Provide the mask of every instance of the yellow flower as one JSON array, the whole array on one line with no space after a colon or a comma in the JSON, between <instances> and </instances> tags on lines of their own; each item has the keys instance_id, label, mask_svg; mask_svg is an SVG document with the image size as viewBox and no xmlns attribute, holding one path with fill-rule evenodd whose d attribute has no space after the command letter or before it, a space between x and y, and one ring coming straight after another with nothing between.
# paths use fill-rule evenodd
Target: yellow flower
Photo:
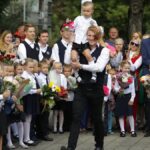
<instances>
[{"instance_id":1,"label":"yellow flower","mask_svg":"<svg viewBox=\"0 0 150 150\"><path fill-rule=\"evenodd\" d=\"M50 82L49 84L49 88L53 88L52 87L54 84L54 82Z\"/></svg>"},{"instance_id":2,"label":"yellow flower","mask_svg":"<svg viewBox=\"0 0 150 150\"><path fill-rule=\"evenodd\" d=\"M55 89L57 93L58 91L58 94L61 90L59 86L56 86Z\"/></svg>"}]
</instances>

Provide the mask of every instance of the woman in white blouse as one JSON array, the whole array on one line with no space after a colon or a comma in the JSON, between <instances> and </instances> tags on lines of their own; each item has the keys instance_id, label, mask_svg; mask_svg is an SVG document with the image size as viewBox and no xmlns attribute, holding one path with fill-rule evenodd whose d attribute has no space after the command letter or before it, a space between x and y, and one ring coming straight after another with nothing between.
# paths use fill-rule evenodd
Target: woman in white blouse
<instances>
[{"instance_id":1,"label":"woman in white blouse","mask_svg":"<svg viewBox=\"0 0 150 150\"><path fill-rule=\"evenodd\" d=\"M140 68L142 64L142 57L140 51L140 42L141 44L140 40L131 40L129 44L129 49L128 53L127 58L131 65L130 70L132 73L135 79L135 90L138 91L139 91L139 85L138 87L139 83L138 85L139 81L139 78ZM135 122L136 120L137 110L139 99L138 101L139 94L138 96L139 92L137 92L134 102L133 109L133 114Z\"/></svg>"}]
</instances>

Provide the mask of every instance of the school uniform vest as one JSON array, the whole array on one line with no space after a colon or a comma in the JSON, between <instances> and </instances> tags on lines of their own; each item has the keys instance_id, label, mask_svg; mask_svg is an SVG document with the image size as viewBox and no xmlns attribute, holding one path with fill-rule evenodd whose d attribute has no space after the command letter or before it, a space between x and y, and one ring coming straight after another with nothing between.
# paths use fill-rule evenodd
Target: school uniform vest
<instances>
[{"instance_id":1,"label":"school uniform vest","mask_svg":"<svg viewBox=\"0 0 150 150\"><path fill-rule=\"evenodd\" d=\"M48 45L46 52L44 52L46 53L42 52L43 56L43 59L50 59L51 57L52 52L52 48L49 46ZM40 50L40 48L37 42L36 45Z\"/></svg>"},{"instance_id":2,"label":"school uniform vest","mask_svg":"<svg viewBox=\"0 0 150 150\"><path fill-rule=\"evenodd\" d=\"M79 75L85 83L89 83L90 80L92 76L92 73L88 71L84 70L80 69L82 70L79 70ZM99 72L97 73L96 84L102 86L104 81L104 79L105 71L101 72ZM100 47L97 47L93 53L91 55L94 59L95 63L96 62L98 58L101 54L101 52L103 48L104 47L98 46ZM88 64L88 62L85 57L85 55L84 57L81 53L80 55L80 60L79 60L81 64Z\"/></svg>"},{"instance_id":3,"label":"school uniform vest","mask_svg":"<svg viewBox=\"0 0 150 150\"><path fill-rule=\"evenodd\" d=\"M61 39L57 41L58 49L60 62L63 64L64 64L64 60L66 47L65 47L61 41Z\"/></svg>"},{"instance_id":4,"label":"school uniform vest","mask_svg":"<svg viewBox=\"0 0 150 150\"><path fill-rule=\"evenodd\" d=\"M29 45L28 44L26 41L21 42L23 43L26 49L26 52L27 58L31 58L36 60L39 61L39 49L36 44L34 44L34 48L33 48Z\"/></svg>"}]
</instances>

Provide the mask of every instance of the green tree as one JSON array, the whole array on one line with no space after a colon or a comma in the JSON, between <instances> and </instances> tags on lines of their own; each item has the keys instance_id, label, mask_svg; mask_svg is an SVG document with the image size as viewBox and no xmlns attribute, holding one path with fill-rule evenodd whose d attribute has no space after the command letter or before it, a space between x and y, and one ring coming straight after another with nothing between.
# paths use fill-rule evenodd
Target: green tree
<instances>
[{"instance_id":1,"label":"green tree","mask_svg":"<svg viewBox=\"0 0 150 150\"><path fill-rule=\"evenodd\" d=\"M17 1L13 0L9 0L5 2L4 1L0 1L0 19L1 21L0 25L0 29L3 30L8 29L12 31L15 31L18 26L18 23L19 25L21 21L22 23L22 7L20 7L20 5ZM2 7L1 5L2 3Z\"/></svg>"}]
</instances>

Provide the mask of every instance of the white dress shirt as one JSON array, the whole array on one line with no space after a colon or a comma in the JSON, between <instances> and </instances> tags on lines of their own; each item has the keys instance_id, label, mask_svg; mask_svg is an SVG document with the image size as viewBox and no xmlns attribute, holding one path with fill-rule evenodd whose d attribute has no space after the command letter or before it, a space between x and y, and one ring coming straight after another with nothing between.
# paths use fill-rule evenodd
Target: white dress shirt
<instances>
[{"instance_id":1,"label":"white dress shirt","mask_svg":"<svg viewBox=\"0 0 150 150\"><path fill-rule=\"evenodd\" d=\"M27 71L23 71L22 75L21 75L24 79L28 79L31 81L28 83L32 84L32 88L29 92L29 94L35 94L37 91L35 78L34 74L28 73Z\"/></svg>"},{"instance_id":2,"label":"white dress shirt","mask_svg":"<svg viewBox=\"0 0 150 150\"><path fill-rule=\"evenodd\" d=\"M41 72L40 73L37 77L38 82L41 89L44 85L47 85L47 79L48 79L46 75Z\"/></svg>"},{"instance_id":3,"label":"white dress shirt","mask_svg":"<svg viewBox=\"0 0 150 150\"><path fill-rule=\"evenodd\" d=\"M66 48L64 58L64 63L66 64L70 64L71 62L71 57L72 43L70 43L66 42L63 38L61 41L62 43ZM59 62L60 62L59 53L59 49L57 43L55 43L52 49L52 56L51 56L54 61Z\"/></svg>"},{"instance_id":4,"label":"white dress shirt","mask_svg":"<svg viewBox=\"0 0 150 150\"><path fill-rule=\"evenodd\" d=\"M92 24L93 25L97 26L97 22L93 19L90 17L91 18L86 18L83 16L79 16L77 17L76 17L74 21L75 27L75 40L74 42L78 44L82 44L81 43L85 44L87 41L87 34L88 26L89 28Z\"/></svg>"},{"instance_id":5,"label":"white dress shirt","mask_svg":"<svg viewBox=\"0 0 150 150\"><path fill-rule=\"evenodd\" d=\"M43 53L45 53L46 52L49 45L47 43L43 48L43 44L42 46L39 42L38 44L40 49L39 54L39 59L40 61L43 60L43 56L44 58Z\"/></svg>"},{"instance_id":6,"label":"white dress shirt","mask_svg":"<svg viewBox=\"0 0 150 150\"><path fill-rule=\"evenodd\" d=\"M18 55L20 60L23 60L27 58L27 52L26 52L26 48L25 45L22 43L19 44L19 46L18 46L17 55ZM30 47L33 49L34 47L35 42L33 42L26 38L25 40L25 42L27 42L28 45L30 45ZM41 58L40 58L40 55L39 55L39 61ZM39 54L40 54L40 53Z\"/></svg>"},{"instance_id":7,"label":"white dress shirt","mask_svg":"<svg viewBox=\"0 0 150 150\"><path fill-rule=\"evenodd\" d=\"M103 72L103 71L105 68L109 60L110 56L109 49L105 47L106 48L103 48L100 55L97 60L94 64L88 64L84 65L86 64L81 64L81 68L84 70L86 70L92 72ZM92 50L91 53L93 52Z\"/></svg>"},{"instance_id":8,"label":"white dress shirt","mask_svg":"<svg viewBox=\"0 0 150 150\"><path fill-rule=\"evenodd\" d=\"M64 89L67 89L67 80L64 74L60 74L61 84L62 87L64 87Z\"/></svg>"},{"instance_id":9,"label":"white dress shirt","mask_svg":"<svg viewBox=\"0 0 150 150\"><path fill-rule=\"evenodd\" d=\"M132 51L130 51L129 56L129 60L130 58L129 63L130 61L131 66L130 70L132 71L136 71L142 64L142 56L139 57L135 62L136 63L132 63L131 59L133 58L133 54L134 56L136 52Z\"/></svg>"}]
</instances>

